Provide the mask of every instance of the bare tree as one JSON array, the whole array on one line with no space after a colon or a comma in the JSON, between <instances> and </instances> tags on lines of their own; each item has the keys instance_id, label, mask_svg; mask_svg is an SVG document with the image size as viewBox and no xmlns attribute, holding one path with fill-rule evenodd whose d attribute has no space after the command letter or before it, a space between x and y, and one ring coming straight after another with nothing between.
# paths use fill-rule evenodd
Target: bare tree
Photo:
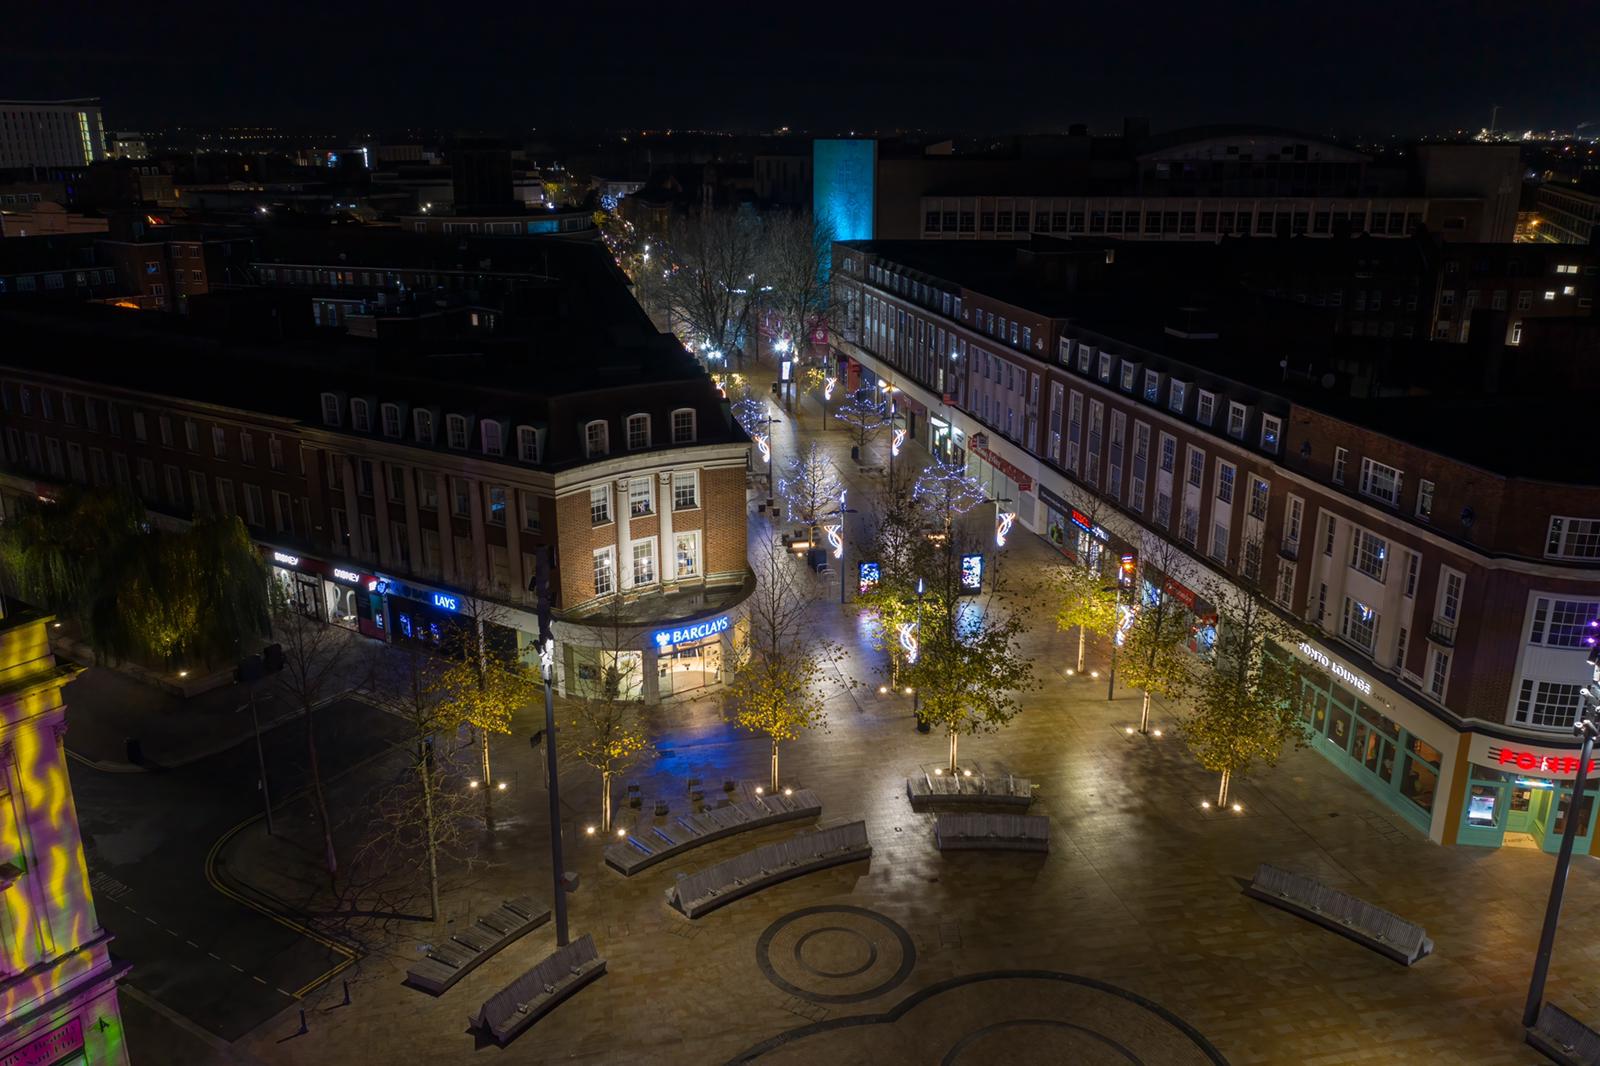
<instances>
[{"instance_id":1,"label":"bare tree","mask_svg":"<svg viewBox=\"0 0 1600 1066\"><path fill-rule=\"evenodd\" d=\"M855 434L857 447L862 448L881 431L891 424L889 405L878 398L871 388L860 388L851 393L839 406L835 412L835 418L846 424Z\"/></svg>"},{"instance_id":2,"label":"bare tree","mask_svg":"<svg viewBox=\"0 0 1600 1066\"><path fill-rule=\"evenodd\" d=\"M838 506L842 485L833 463L817 443L812 442L806 449L788 458L785 464L785 471L779 482L779 491L787 501L790 514L797 520L813 526L820 517Z\"/></svg>"},{"instance_id":3,"label":"bare tree","mask_svg":"<svg viewBox=\"0 0 1600 1066\"><path fill-rule=\"evenodd\" d=\"M707 210L673 220L662 251L660 297L690 334L691 342L727 357L742 346L749 333L756 274L760 263L761 229L756 219L734 210Z\"/></svg>"},{"instance_id":4,"label":"bare tree","mask_svg":"<svg viewBox=\"0 0 1600 1066\"><path fill-rule=\"evenodd\" d=\"M371 664L359 661L355 641L346 631L305 614L299 605L291 601L280 583L272 582L273 637L283 652L283 670L276 675L276 685L289 703L301 712L305 724L308 766L316 812L323 834L325 866L331 883L337 882L339 866L332 822L329 816L316 736L316 711L329 701L362 683Z\"/></svg>"},{"instance_id":5,"label":"bare tree","mask_svg":"<svg viewBox=\"0 0 1600 1066\"><path fill-rule=\"evenodd\" d=\"M815 219L809 212L772 214L765 219L762 230L761 265L758 275L763 284L763 300L776 319L781 339L788 341L799 356L809 352L812 332L818 328L833 329L842 315L842 303L825 277L835 231L827 221Z\"/></svg>"}]
</instances>

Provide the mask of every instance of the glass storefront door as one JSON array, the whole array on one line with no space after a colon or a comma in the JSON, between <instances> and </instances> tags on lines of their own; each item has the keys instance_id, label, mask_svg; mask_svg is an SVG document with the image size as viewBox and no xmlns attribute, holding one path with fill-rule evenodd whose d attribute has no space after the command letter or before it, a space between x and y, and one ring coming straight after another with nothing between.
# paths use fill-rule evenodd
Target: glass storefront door
<instances>
[{"instance_id":1,"label":"glass storefront door","mask_svg":"<svg viewBox=\"0 0 1600 1066\"><path fill-rule=\"evenodd\" d=\"M1531 777L1514 772L1506 772L1474 764L1471 769L1458 837L1458 843L1488 847L1511 846L1541 849L1551 853L1558 852L1573 789L1554 780ZM1596 791L1586 789L1584 801L1580 807L1575 851L1587 854L1593 837L1593 813Z\"/></svg>"},{"instance_id":2,"label":"glass storefront door","mask_svg":"<svg viewBox=\"0 0 1600 1066\"><path fill-rule=\"evenodd\" d=\"M657 660L658 694L661 698L718 684L722 682L722 644L720 636L712 636L701 641L660 649Z\"/></svg>"}]
</instances>

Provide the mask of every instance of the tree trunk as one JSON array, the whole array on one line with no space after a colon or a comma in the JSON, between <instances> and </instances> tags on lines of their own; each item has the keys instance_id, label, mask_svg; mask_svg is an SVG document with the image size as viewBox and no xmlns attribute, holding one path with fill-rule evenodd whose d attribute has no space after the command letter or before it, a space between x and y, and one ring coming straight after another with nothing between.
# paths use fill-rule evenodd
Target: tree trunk
<instances>
[{"instance_id":1,"label":"tree trunk","mask_svg":"<svg viewBox=\"0 0 1600 1066\"><path fill-rule=\"evenodd\" d=\"M439 880L437 854L437 833L433 806L432 785L429 761L425 754L419 761L419 772L423 791L426 847L428 868L428 883L430 903L430 920L437 922L440 917Z\"/></svg>"},{"instance_id":2,"label":"tree trunk","mask_svg":"<svg viewBox=\"0 0 1600 1066\"><path fill-rule=\"evenodd\" d=\"M484 797L484 813L487 827L493 830L494 826L492 806L492 799L494 787L491 777L491 771L489 747L489 734L487 729L481 728L477 730L479 738L482 769L482 789Z\"/></svg>"},{"instance_id":3,"label":"tree trunk","mask_svg":"<svg viewBox=\"0 0 1600 1066\"><path fill-rule=\"evenodd\" d=\"M1077 672L1080 674L1084 671L1086 638L1084 626L1080 625L1077 655Z\"/></svg>"},{"instance_id":4,"label":"tree trunk","mask_svg":"<svg viewBox=\"0 0 1600 1066\"><path fill-rule=\"evenodd\" d=\"M775 795L779 787L779 742L774 738L771 742L770 785L771 790Z\"/></svg>"},{"instance_id":5,"label":"tree trunk","mask_svg":"<svg viewBox=\"0 0 1600 1066\"><path fill-rule=\"evenodd\" d=\"M1226 807L1228 801L1231 778L1231 771L1225 770L1221 774L1217 803L1218 809Z\"/></svg>"},{"instance_id":6,"label":"tree trunk","mask_svg":"<svg viewBox=\"0 0 1600 1066\"><path fill-rule=\"evenodd\" d=\"M324 836L325 861L331 884L335 884L338 870L337 856L321 778L317 746L314 731L314 715L309 705L305 710L308 763L313 789L314 800Z\"/></svg>"},{"instance_id":7,"label":"tree trunk","mask_svg":"<svg viewBox=\"0 0 1600 1066\"><path fill-rule=\"evenodd\" d=\"M957 761L959 733L953 728L949 730L949 749L948 770L953 776L957 771L958 768Z\"/></svg>"},{"instance_id":8,"label":"tree trunk","mask_svg":"<svg viewBox=\"0 0 1600 1066\"><path fill-rule=\"evenodd\" d=\"M1147 688L1143 694L1141 717L1141 722L1139 730L1143 734L1148 734L1149 730L1149 726L1151 702L1151 695Z\"/></svg>"},{"instance_id":9,"label":"tree trunk","mask_svg":"<svg viewBox=\"0 0 1600 1066\"><path fill-rule=\"evenodd\" d=\"M612 794L611 784L612 770L602 770L602 810L601 814L602 822L602 833L610 834L612 821Z\"/></svg>"}]
</instances>

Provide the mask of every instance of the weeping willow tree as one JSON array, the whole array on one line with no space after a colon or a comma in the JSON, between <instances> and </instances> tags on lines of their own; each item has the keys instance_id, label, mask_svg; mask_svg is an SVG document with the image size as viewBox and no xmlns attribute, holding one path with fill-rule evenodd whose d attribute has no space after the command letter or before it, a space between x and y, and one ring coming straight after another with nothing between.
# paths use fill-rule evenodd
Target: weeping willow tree
<instances>
[{"instance_id":1,"label":"weeping willow tree","mask_svg":"<svg viewBox=\"0 0 1600 1066\"><path fill-rule=\"evenodd\" d=\"M51 501L29 501L0 530L0 572L12 594L75 623L99 656L139 658L169 666L180 657L210 664L238 656L253 639L265 633L268 615L267 570L238 517L200 517L183 533L152 529L136 499L120 492L72 490Z\"/></svg>"}]
</instances>

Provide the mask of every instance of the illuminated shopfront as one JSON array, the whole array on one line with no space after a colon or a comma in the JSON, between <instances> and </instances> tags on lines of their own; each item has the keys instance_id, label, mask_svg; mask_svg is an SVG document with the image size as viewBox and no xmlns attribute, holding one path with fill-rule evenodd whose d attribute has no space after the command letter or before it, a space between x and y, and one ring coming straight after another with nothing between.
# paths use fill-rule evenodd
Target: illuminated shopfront
<instances>
[{"instance_id":1,"label":"illuminated shopfront","mask_svg":"<svg viewBox=\"0 0 1600 1066\"><path fill-rule=\"evenodd\" d=\"M656 650L654 670L657 682L657 699L721 684L724 679L724 635L730 632L732 625L730 615L723 616L690 626L661 629L651 634Z\"/></svg>"},{"instance_id":2,"label":"illuminated shopfront","mask_svg":"<svg viewBox=\"0 0 1600 1066\"><path fill-rule=\"evenodd\" d=\"M735 611L725 610L715 614L677 621L669 625L629 625L621 629L597 627L590 630L569 622L557 625L557 635L563 646L563 693L582 698L619 697L653 703L719 686L728 680L728 670L735 642L744 638L748 623Z\"/></svg>"},{"instance_id":3,"label":"illuminated shopfront","mask_svg":"<svg viewBox=\"0 0 1600 1066\"><path fill-rule=\"evenodd\" d=\"M1551 853L1558 851L1571 805L1578 760L1574 752L1540 748L1533 745L1474 736L1470 749L1470 768L1457 832L1459 843L1488 847L1511 846L1539 848ZM1596 793L1595 763L1591 761L1588 786L1579 809L1575 850L1581 853L1594 851L1593 815Z\"/></svg>"}]
</instances>

